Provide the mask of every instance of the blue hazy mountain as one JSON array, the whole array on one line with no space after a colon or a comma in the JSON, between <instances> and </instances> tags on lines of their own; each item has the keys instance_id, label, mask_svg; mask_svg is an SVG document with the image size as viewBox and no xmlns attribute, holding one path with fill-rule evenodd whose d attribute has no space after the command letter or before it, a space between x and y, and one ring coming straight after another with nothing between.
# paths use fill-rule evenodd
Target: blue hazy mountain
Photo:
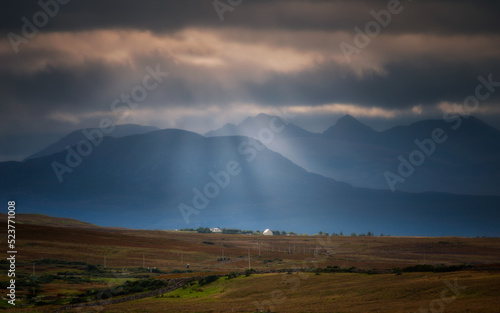
<instances>
[{"instance_id":1,"label":"blue hazy mountain","mask_svg":"<svg viewBox=\"0 0 500 313\"><path fill-rule=\"evenodd\" d=\"M205 136L211 137L216 136L230 136L237 135L267 139L266 133L261 130L268 130L272 131L274 137L283 137L281 138L292 137L294 138L299 137L314 137L318 135L304 129L291 123L286 120L276 116L272 116L262 113L254 117L247 117L244 121L237 125L229 123L218 129L206 133Z\"/></svg>"},{"instance_id":2,"label":"blue hazy mountain","mask_svg":"<svg viewBox=\"0 0 500 313\"><path fill-rule=\"evenodd\" d=\"M330 127L321 134L323 138L327 138L358 143L369 143L378 142L381 138L381 134L368 126L362 123L350 115L346 115L339 119L336 124Z\"/></svg>"},{"instance_id":3,"label":"blue hazy mountain","mask_svg":"<svg viewBox=\"0 0 500 313\"><path fill-rule=\"evenodd\" d=\"M498 236L500 227L500 197L486 196L471 196L436 193L415 194L358 188L305 170L281 155L268 149L258 141L242 136L205 137L191 132L169 129L118 138L107 137L86 156L78 158L76 147L47 156L19 162L0 162L0 201L15 200L17 209L23 213L40 213L62 217L74 218L104 226L168 229L217 225L223 227L235 227L245 229L282 229L306 232L328 231L389 233L395 235L459 235L472 236L481 235ZM58 181L53 167L55 163L72 170L62 174L62 182Z\"/></svg>"},{"instance_id":4,"label":"blue hazy mountain","mask_svg":"<svg viewBox=\"0 0 500 313\"><path fill-rule=\"evenodd\" d=\"M286 124L292 131L282 131L287 136L277 135L266 143L267 147L281 154L306 170L349 183L355 186L376 189L389 189L384 173L389 172L399 175L400 156L408 161L411 153L416 150L421 150L414 141L427 142L435 129L441 129L446 139L443 143L434 143L434 148L426 151L422 164L414 167L414 173L402 183L394 184L395 189L410 192L446 192L462 194L500 195L500 169L497 165L500 161L500 131L474 117L462 118L460 125L442 120L427 120L404 126L398 126L382 132L375 131L348 114L321 134L304 133L294 136L296 126L291 123ZM249 135L258 133L262 123L251 122L262 118L257 117L245 119L245 128L240 125L231 127L232 133ZM218 132L210 132L206 135L216 135Z\"/></svg>"},{"instance_id":5,"label":"blue hazy mountain","mask_svg":"<svg viewBox=\"0 0 500 313\"><path fill-rule=\"evenodd\" d=\"M64 151L66 146L72 146L77 145L80 141L88 139L83 132L90 132L93 128L87 128L74 131L67 135L62 138L56 142L37 152L25 158L25 160L50 155L62 151ZM134 124L125 124L121 125L115 125L113 131L108 134L102 134L105 136L109 136L117 138L131 135L136 134L141 134L146 133L157 130L159 129L157 127L149 126L145 126Z\"/></svg>"}]
</instances>

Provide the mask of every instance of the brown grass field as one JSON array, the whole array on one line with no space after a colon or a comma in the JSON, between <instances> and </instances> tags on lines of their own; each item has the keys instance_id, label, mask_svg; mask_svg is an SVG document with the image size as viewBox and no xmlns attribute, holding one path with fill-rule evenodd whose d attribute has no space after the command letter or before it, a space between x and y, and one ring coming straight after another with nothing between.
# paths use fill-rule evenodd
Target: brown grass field
<instances>
[{"instance_id":1,"label":"brown grass field","mask_svg":"<svg viewBox=\"0 0 500 313\"><path fill-rule=\"evenodd\" d=\"M160 296L111 305L67 310L73 312L255 312L261 309L274 312L500 312L500 238L422 237L275 236L235 235L102 228L65 219L20 215L16 224L17 262L16 274L32 277L34 262L36 277L68 271L82 271L82 266L37 263L43 259L92 264L114 275L106 278L93 278L89 281L77 284L58 280L40 286L36 291L35 300L65 299L85 291L119 285L130 279L127 274L135 268L157 268L164 273L144 273L158 279L165 279L245 271L248 267L248 252L252 268L258 270L302 268L306 269L331 267L388 270L385 274L347 273L322 273L317 275L313 272L265 274L253 274L249 277L242 276L228 280L224 278L203 286L196 284L175 290ZM444 273L425 272L394 274L389 269L418 265L418 264L447 265L472 264L470 269ZM15 309L3 302L0 310L23 312L52 312L61 306L27 304L22 298L33 298L33 291L24 288L18 291L19 304ZM0 227L6 231L5 215L0 215ZM174 270L186 271L186 264L190 264L189 273L166 273ZM7 281L6 270L2 269L2 281ZM6 236L0 242L6 247Z\"/></svg>"},{"instance_id":2,"label":"brown grass field","mask_svg":"<svg viewBox=\"0 0 500 313\"><path fill-rule=\"evenodd\" d=\"M181 290L167 294L163 297L149 298L131 302L113 305L103 308L103 312L255 312L260 308L274 312L418 312L422 308L427 312L441 312L441 302L443 312L499 312L500 296L500 273L477 272L443 273L412 273L399 276L392 274L371 275L357 274L322 274L318 276L311 274L267 274L216 282L208 288ZM456 296L444 282L456 283L458 287ZM181 298L174 298L178 293Z\"/></svg>"}]
</instances>

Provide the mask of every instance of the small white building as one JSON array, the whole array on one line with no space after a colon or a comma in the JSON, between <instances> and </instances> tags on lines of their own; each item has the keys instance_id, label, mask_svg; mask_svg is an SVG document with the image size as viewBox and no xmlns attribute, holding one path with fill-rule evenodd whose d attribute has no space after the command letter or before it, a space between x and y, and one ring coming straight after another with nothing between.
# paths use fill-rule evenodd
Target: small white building
<instances>
[{"instance_id":1,"label":"small white building","mask_svg":"<svg viewBox=\"0 0 500 313\"><path fill-rule=\"evenodd\" d=\"M222 230L220 228L216 227L217 228L210 228L210 231L214 233L222 233Z\"/></svg>"},{"instance_id":2,"label":"small white building","mask_svg":"<svg viewBox=\"0 0 500 313\"><path fill-rule=\"evenodd\" d=\"M263 235L267 235L270 236L268 235L272 236L273 234L273 233L270 229L266 229L263 233Z\"/></svg>"}]
</instances>

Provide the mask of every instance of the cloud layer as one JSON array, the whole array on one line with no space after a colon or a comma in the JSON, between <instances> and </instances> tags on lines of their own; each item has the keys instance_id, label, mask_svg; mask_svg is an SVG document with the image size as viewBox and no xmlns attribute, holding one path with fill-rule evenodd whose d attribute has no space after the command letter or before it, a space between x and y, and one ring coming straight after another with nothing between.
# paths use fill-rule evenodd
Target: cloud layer
<instances>
[{"instance_id":1,"label":"cloud layer","mask_svg":"<svg viewBox=\"0 0 500 313\"><path fill-rule=\"evenodd\" d=\"M18 45L16 54L9 39L14 34L22 37L25 20L32 21L43 8L36 2L7 1L8 10L1 13L0 71L2 102L0 109L0 144L5 152L5 142L14 135L32 138L44 133L51 138L77 128L97 126L98 120L104 116L114 117L117 122L134 122L162 127L180 127L202 132L259 112L269 112L276 107L288 107L297 114L297 122L308 129L325 128L340 115L348 113L368 121L385 120L387 127L408 121L439 116L451 106L462 103L466 97L474 94L480 76L492 75L494 81L500 81L500 5L492 1L320 1L275 1L245 0L224 13L222 22L212 1L119 1L75 0L67 2L42 1L53 14L35 36ZM117 98L122 106L127 105L123 97L139 92L148 66L168 72L169 76L139 101L133 101L127 121L119 120L112 104ZM496 126L500 126L499 91L481 102L476 114ZM356 27L365 33L376 21L375 16L385 16L386 26L379 24L379 31L362 46L356 45ZM18 144L18 154L12 153L2 159L17 158L35 148L26 140L26 145ZM342 42L358 49L348 60L340 47ZM311 116L330 116L330 121L324 118L320 127ZM398 8L398 14L383 15L391 6Z\"/></svg>"}]
</instances>

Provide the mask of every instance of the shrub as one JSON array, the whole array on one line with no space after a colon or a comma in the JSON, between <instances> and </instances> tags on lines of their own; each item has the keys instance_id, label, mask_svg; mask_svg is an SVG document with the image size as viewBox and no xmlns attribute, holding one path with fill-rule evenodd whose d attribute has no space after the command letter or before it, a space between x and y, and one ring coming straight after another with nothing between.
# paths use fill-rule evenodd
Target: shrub
<instances>
[{"instance_id":1,"label":"shrub","mask_svg":"<svg viewBox=\"0 0 500 313\"><path fill-rule=\"evenodd\" d=\"M90 264L88 264L86 268L87 273L88 272L97 273L101 272L98 268L97 266Z\"/></svg>"},{"instance_id":2,"label":"shrub","mask_svg":"<svg viewBox=\"0 0 500 313\"><path fill-rule=\"evenodd\" d=\"M434 270L434 266L430 265L423 264L419 264L414 266L406 267L402 270L405 272L433 272Z\"/></svg>"},{"instance_id":3,"label":"shrub","mask_svg":"<svg viewBox=\"0 0 500 313\"><path fill-rule=\"evenodd\" d=\"M202 286L210 283L213 282L217 281L219 278L219 276L215 275L209 275L204 278L200 279L198 282L200 286Z\"/></svg>"},{"instance_id":4,"label":"shrub","mask_svg":"<svg viewBox=\"0 0 500 313\"><path fill-rule=\"evenodd\" d=\"M226 279L228 279L237 278L238 276L239 275L235 272L231 272L230 274L226 275Z\"/></svg>"},{"instance_id":5,"label":"shrub","mask_svg":"<svg viewBox=\"0 0 500 313\"><path fill-rule=\"evenodd\" d=\"M245 271L245 276L248 277L252 274L256 272L254 269L248 269L246 270Z\"/></svg>"}]
</instances>

